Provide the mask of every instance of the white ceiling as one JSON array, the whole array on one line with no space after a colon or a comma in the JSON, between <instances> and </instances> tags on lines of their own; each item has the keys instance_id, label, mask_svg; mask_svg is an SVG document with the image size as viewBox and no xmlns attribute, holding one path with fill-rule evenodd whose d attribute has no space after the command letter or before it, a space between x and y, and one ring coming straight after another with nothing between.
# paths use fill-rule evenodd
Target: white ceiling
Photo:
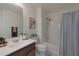
<instances>
[{"instance_id":1,"label":"white ceiling","mask_svg":"<svg viewBox=\"0 0 79 59\"><path fill-rule=\"evenodd\" d=\"M53 12L57 12L61 11L66 10L77 7L79 8L79 4L77 3L29 3L32 5L37 7L41 6L43 10L49 13Z\"/></svg>"}]
</instances>

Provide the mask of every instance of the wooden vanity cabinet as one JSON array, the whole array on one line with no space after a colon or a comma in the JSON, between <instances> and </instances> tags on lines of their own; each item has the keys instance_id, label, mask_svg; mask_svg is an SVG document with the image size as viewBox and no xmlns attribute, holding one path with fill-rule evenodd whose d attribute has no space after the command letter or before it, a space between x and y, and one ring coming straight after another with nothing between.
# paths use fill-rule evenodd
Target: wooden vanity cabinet
<instances>
[{"instance_id":1,"label":"wooden vanity cabinet","mask_svg":"<svg viewBox=\"0 0 79 59\"><path fill-rule=\"evenodd\" d=\"M7 56L35 56L36 51L35 44L36 43L33 43L21 49L10 54Z\"/></svg>"}]
</instances>

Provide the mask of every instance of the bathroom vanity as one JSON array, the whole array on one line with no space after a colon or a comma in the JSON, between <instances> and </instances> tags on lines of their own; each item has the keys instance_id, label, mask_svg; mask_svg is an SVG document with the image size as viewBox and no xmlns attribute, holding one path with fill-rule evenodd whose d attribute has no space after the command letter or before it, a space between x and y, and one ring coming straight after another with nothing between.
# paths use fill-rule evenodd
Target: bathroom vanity
<instances>
[{"instance_id":1,"label":"bathroom vanity","mask_svg":"<svg viewBox=\"0 0 79 59\"><path fill-rule=\"evenodd\" d=\"M35 53L36 49L35 44L36 40L31 39L20 41L16 43L8 43L8 45L4 47L1 47L0 50L0 56L35 56L36 51Z\"/></svg>"},{"instance_id":2,"label":"bathroom vanity","mask_svg":"<svg viewBox=\"0 0 79 59\"><path fill-rule=\"evenodd\" d=\"M9 56L35 56L35 52L36 48L35 47L35 43L33 43L20 49L8 55Z\"/></svg>"}]
</instances>

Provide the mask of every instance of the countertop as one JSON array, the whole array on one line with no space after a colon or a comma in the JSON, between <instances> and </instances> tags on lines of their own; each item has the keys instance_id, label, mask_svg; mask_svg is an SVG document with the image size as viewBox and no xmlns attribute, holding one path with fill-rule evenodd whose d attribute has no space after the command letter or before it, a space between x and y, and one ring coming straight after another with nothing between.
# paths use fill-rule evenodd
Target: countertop
<instances>
[{"instance_id":1,"label":"countertop","mask_svg":"<svg viewBox=\"0 0 79 59\"><path fill-rule=\"evenodd\" d=\"M37 41L33 39L27 39L29 40L24 40L17 42L14 43L10 42L6 45L8 46L2 47L0 49L0 56L6 56L20 49L33 43Z\"/></svg>"}]
</instances>

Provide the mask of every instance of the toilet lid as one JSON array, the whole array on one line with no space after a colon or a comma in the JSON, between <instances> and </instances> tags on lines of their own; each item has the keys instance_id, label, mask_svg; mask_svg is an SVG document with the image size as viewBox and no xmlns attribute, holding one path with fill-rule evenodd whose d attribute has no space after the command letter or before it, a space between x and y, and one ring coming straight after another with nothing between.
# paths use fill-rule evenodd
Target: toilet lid
<instances>
[{"instance_id":1,"label":"toilet lid","mask_svg":"<svg viewBox=\"0 0 79 59\"><path fill-rule=\"evenodd\" d=\"M41 48L46 48L46 45L42 44L37 44L36 47Z\"/></svg>"}]
</instances>

